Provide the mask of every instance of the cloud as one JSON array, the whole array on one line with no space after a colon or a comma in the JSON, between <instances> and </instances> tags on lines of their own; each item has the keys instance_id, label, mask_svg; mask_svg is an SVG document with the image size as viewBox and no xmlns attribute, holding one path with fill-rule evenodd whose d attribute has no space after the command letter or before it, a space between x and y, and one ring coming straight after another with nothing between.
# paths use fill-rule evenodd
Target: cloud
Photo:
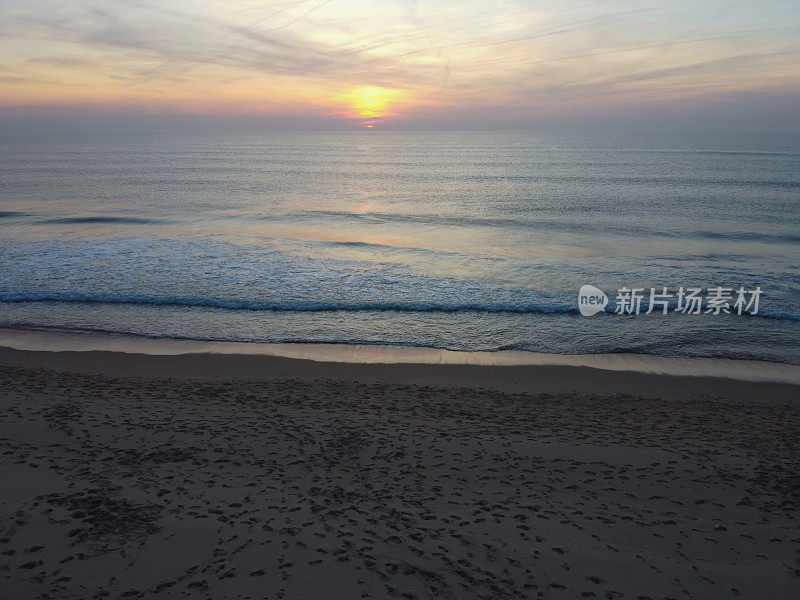
<instances>
[{"instance_id":1,"label":"cloud","mask_svg":"<svg viewBox=\"0 0 800 600\"><path fill-rule=\"evenodd\" d=\"M669 4L620 0L566 4L554 1L507 0L490 5L478 0L443 0L437 4L393 1L315 0L264 2L220 0L198 3L175 0L77 0L67 3L0 0L0 47L5 58L0 74L5 91L0 105L139 106L169 112L180 110L282 112L299 105L322 116L337 114L343 90L363 85L405 90L405 114L459 107L505 106L513 113L534 111L553 102L588 111L600 99L630 103L677 98L689 99L721 89L748 91L769 89L781 94L797 92L800 82L800 7L788 2L675 1Z\"/></svg>"}]
</instances>

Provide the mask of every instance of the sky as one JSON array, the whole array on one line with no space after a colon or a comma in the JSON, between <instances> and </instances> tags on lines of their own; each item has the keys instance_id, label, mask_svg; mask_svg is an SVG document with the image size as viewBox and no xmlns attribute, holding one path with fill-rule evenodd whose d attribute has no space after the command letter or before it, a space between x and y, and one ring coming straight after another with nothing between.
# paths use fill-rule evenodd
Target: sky
<instances>
[{"instance_id":1,"label":"sky","mask_svg":"<svg viewBox=\"0 0 800 600\"><path fill-rule=\"evenodd\" d=\"M126 127L149 125L199 127L206 125L292 129L509 129L542 126L677 127L800 130L800 0L742 2L717 0L661 2L610 0L577 1L499 0L304 0L0 0L0 125L71 123Z\"/></svg>"}]
</instances>

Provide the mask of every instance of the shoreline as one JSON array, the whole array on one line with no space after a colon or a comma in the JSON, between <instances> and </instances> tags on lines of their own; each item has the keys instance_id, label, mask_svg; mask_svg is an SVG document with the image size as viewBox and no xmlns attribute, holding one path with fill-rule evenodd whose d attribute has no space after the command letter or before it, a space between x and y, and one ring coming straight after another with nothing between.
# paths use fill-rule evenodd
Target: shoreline
<instances>
[{"instance_id":1,"label":"shoreline","mask_svg":"<svg viewBox=\"0 0 800 600\"><path fill-rule=\"evenodd\" d=\"M444 358L462 359L465 354L425 349L399 349L391 347L339 347L332 345L232 345L174 340L157 340L88 334L59 334L0 330L0 365L111 377L160 378L222 382L277 380L352 382L370 385L409 385L448 389L487 390L515 394L553 394L638 397L650 399L679 400L722 397L752 402L800 400L800 387L794 374L800 367L750 361L686 359L662 359L658 357L592 355L580 357L534 355L535 362L524 364L477 364L457 361L445 362ZM431 362L388 362L418 351ZM775 370L772 374L777 381L764 380L765 368Z\"/></svg>"},{"instance_id":2,"label":"shoreline","mask_svg":"<svg viewBox=\"0 0 800 600\"><path fill-rule=\"evenodd\" d=\"M373 371L377 370L423 372L468 371L454 367L470 367L469 372L488 374L488 381L496 379L493 375L499 372L515 375L538 372L587 373L636 377L647 376L777 384L800 386L800 365L764 361L697 357L674 357L627 353L570 355L519 351L479 351L471 352L423 347L322 343L273 343L233 342L155 338L103 333L4 328L0 327L0 359L5 353L12 357L16 352L77 354L86 353L107 353L109 358L121 355L152 357L172 357L172 363L192 363L190 356L207 363L213 355L228 366L232 379L260 375L259 364L269 372L277 365L303 363L309 370L324 373L333 369L345 372ZM189 364L179 365L178 372L190 374L193 370ZM74 368L81 360L76 357L62 362ZM39 359L49 364L59 361ZM181 361L173 357L187 357ZM219 369L211 369L220 376Z\"/></svg>"}]
</instances>

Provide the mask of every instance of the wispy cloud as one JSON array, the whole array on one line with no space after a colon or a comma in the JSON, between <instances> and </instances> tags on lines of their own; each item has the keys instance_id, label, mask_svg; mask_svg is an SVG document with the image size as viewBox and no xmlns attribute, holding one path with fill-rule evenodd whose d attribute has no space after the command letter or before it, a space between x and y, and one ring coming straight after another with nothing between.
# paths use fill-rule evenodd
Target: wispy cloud
<instances>
[{"instance_id":1,"label":"wispy cloud","mask_svg":"<svg viewBox=\"0 0 800 600\"><path fill-rule=\"evenodd\" d=\"M427 2L316 0L260 2L220 0L199 3L182 0L75 0L69 3L0 0L1 104L6 106L81 105L142 105L152 109L281 113L301 106L320 115L340 115L342 92L361 85L403 90L400 117L457 107L507 106L518 114L534 113L554 102L576 107L612 102L703 96L721 90L797 92L800 87L800 6L793 2L641 2L614 0L605 2L503 1L488 5L478 0Z\"/></svg>"}]
</instances>

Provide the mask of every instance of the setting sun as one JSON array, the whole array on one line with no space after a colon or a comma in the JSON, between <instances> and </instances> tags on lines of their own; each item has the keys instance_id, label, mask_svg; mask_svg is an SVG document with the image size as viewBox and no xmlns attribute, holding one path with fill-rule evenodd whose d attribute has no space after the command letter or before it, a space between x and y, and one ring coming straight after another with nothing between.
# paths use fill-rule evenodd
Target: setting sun
<instances>
[{"instance_id":1,"label":"setting sun","mask_svg":"<svg viewBox=\"0 0 800 600\"><path fill-rule=\"evenodd\" d=\"M363 85L352 88L341 97L348 106L352 117L370 120L364 124L368 127L374 126L374 119L389 116L391 112L391 106L401 98L403 91L384 87Z\"/></svg>"}]
</instances>

